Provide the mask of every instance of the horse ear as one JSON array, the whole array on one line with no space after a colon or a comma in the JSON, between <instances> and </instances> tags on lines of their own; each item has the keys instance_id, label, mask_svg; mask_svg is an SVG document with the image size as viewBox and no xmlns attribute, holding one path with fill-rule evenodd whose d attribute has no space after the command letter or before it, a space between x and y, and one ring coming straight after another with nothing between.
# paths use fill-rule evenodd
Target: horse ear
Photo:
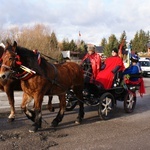
<instances>
[{"instance_id":1,"label":"horse ear","mask_svg":"<svg viewBox=\"0 0 150 150\"><path fill-rule=\"evenodd\" d=\"M9 47L11 44L9 40L7 40L6 43L6 47Z\"/></svg>"},{"instance_id":2,"label":"horse ear","mask_svg":"<svg viewBox=\"0 0 150 150\"><path fill-rule=\"evenodd\" d=\"M17 43L18 42L14 41L13 46L13 51L15 52L17 47Z\"/></svg>"}]
</instances>

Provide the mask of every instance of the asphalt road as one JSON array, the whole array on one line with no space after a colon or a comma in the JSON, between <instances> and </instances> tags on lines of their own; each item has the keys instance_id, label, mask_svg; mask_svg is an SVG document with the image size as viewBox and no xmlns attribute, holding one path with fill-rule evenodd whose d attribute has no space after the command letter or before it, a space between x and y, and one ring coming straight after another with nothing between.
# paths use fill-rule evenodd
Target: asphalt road
<instances>
[{"instance_id":1,"label":"asphalt road","mask_svg":"<svg viewBox=\"0 0 150 150\"><path fill-rule=\"evenodd\" d=\"M49 126L51 122L57 114L58 109L51 113L47 110L43 110L43 125L41 130L36 133L32 134L28 132L28 128L32 125L32 122L25 117L21 112L17 114L15 122L11 123L7 123L7 113L1 113L0 118L0 149L31 149L48 150L46 149L55 150L110 150L150 150L150 141L149 143L150 135L150 78L144 78L146 90L146 93L142 99L138 94L136 107L133 113L127 115L124 111L122 102L118 102L118 104L114 115L112 119L105 121L101 121L98 116L97 107L93 107L85 106L85 117L82 125L75 125L74 120L76 119L77 115L78 108L77 108L70 112L66 112L64 117L62 121L56 129Z\"/></svg>"}]
</instances>

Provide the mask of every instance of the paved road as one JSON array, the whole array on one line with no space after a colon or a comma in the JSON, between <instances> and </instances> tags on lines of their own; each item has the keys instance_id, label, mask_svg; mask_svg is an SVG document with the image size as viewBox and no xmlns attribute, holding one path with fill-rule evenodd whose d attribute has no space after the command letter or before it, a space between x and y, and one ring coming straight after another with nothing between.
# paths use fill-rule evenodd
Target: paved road
<instances>
[{"instance_id":1,"label":"paved road","mask_svg":"<svg viewBox=\"0 0 150 150\"><path fill-rule=\"evenodd\" d=\"M2 91L0 91L0 112L7 112L11 109L10 108L9 104L6 93ZM16 91L14 92L15 100L15 106L16 110L20 110L21 100L22 102L22 96L23 92L21 91ZM43 106L47 105L48 100L48 96L44 96ZM52 102L54 104L58 103L59 101L57 96L54 96ZM31 105L33 105L33 102L31 102Z\"/></svg>"},{"instance_id":2,"label":"paved road","mask_svg":"<svg viewBox=\"0 0 150 150\"><path fill-rule=\"evenodd\" d=\"M51 122L57 114L58 109L50 114L48 110L43 111L43 128L38 132L34 134L29 134L28 129L32 123L32 122L25 117L24 114L18 113L16 117L16 121L11 124L6 123L7 116L2 115L0 118L0 144L2 149L23 149L56 150L110 150L150 150L150 144L149 140L150 136L150 78L144 78L147 94L142 98L138 96L137 99L137 104L134 112L130 114L126 114L124 111L122 102L118 102L118 104L113 118L107 121L100 121L98 116L96 107L85 107L85 117L82 125L75 125L74 121L77 116L78 107L70 112L66 112L64 117L62 121L57 128L53 128L49 126Z\"/></svg>"}]
</instances>

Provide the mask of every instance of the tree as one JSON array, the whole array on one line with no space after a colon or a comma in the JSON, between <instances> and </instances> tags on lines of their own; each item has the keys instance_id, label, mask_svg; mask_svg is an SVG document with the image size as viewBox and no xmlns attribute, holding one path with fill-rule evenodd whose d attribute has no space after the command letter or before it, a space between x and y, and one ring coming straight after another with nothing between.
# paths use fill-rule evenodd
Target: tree
<instances>
[{"instance_id":1,"label":"tree","mask_svg":"<svg viewBox=\"0 0 150 150\"><path fill-rule=\"evenodd\" d=\"M86 44L82 39L80 43L78 46L78 51L82 53L85 53L87 49L87 45Z\"/></svg>"},{"instance_id":2,"label":"tree","mask_svg":"<svg viewBox=\"0 0 150 150\"><path fill-rule=\"evenodd\" d=\"M107 41L106 38L103 38L100 45L101 46L105 47L107 45Z\"/></svg>"},{"instance_id":3,"label":"tree","mask_svg":"<svg viewBox=\"0 0 150 150\"><path fill-rule=\"evenodd\" d=\"M77 51L77 46L74 41L73 38L69 44L69 50L72 51Z\"/></svg>"},{"instance_id":4,"label":"tree","mask_svg":"<svg viewBox=\"0 0 150 150\"><path fill-rule=\"evenodd\" d=\"M113 48L118 48L118 41L115 35L113 34L109 37L108 42L108 43L105 47L104 54L107 56L111 56L111 52Z\"/></svg>"},{"instance_id":5,"label":"tree","mask_svg":"<svg viewBox=\"0 0 150 150\"><path fill-rule=\"evenodd\" d=\"M148 43L150 38L149 33L148 31L147 33L145 32L141 29L138 33L137 31L136 33L133 40L131 40L132 50L139 52L146 52L147 50L147 43Z\"/></svg>"},{"instance_id":6,"label":"tree","mask_svg":"<svg viewBox=\"0 0 150 150\"><path fill-rule=\"evenodd\" d=\"M70 47L68 39L63 39L62 45L62 49L63 51L70 50Z\"/></svg>"},{"instance_id":7,"label":"tree","mask_svg":"<svg viewBox=\"0 0 150 150\"><path fill-rule=\"evenodd\" d=\"M51 33L49 44L50 42L50 51L54 51L53 52L58 50L58 42L56 36L54 32Z\"/></svg>"}]
</instances>

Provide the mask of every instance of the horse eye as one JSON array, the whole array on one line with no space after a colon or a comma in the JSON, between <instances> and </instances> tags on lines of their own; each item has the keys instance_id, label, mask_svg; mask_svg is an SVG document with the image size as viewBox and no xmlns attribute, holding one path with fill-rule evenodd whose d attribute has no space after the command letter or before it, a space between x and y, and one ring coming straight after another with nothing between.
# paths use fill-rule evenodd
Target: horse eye
<instances>
[{"instance_id":1,"label":"horse eye","mask_svg":"<svg viewBox=\"0 0 150 150\"><path fill-rule=\"evenodd\" d=\"M11 58L10 56L9 61L12 61L12 57Z\"/></svg>"},{"instance_id":2,"label":"horse eye","mask_svg":"<svg viewBox=\"0 0 150 150\"><path fill-rule=\"evenodd\" d=\"M17 61L19 61L19 58L17 57L14 59Z\"/></svg>"}]
</instances>

